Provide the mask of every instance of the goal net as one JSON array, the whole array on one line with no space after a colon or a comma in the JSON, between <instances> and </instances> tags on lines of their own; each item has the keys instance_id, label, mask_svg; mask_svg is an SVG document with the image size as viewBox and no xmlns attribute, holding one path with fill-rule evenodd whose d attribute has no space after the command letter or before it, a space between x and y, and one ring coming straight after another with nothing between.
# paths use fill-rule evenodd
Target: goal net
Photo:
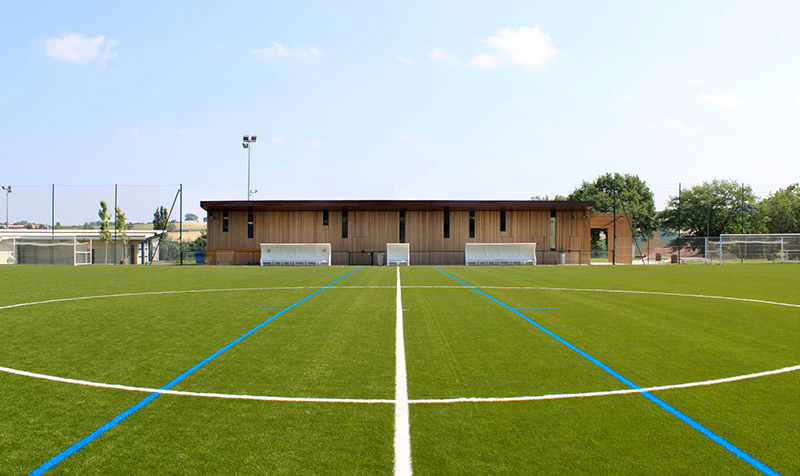
<instances>
[{"instance_id":1,"label":"goal net","mask_svg":"<svg viewBox=\"0 0 800 476\"><path fill-rule=\"evenodd\" d=\"M743 263L800 263L800 234L722 234L718 240L708 240L705 257L707 263L714 264Z\"/></svg>"},{"instance_id":2,"label":"goal net","mask_svg":"<svg viewBox=\"0 0 800 476\"><path fill-rule=\"evenodd\" d=\"M4 240L0 246L0 263L5 264L34 264L57 265L92 265L92 245L90 240L40 239L33 240L25 239Z\"/></svg>"},{"instance_id":3,"label":"goal net","mask_svg":"<svg viewBox=\"0 0 800 476\"><path fill-rule=\"evenodd\" d=\"M260 244L261 249L260 266L293 266L316 265L331 265L331 247L329 243L304 244L268 243Z\"/></svg>"},{"instance_id":4,"label":"goal net","mask_svg":"<svg viewBox=\"0 0 800 476\"><path fill-rule=\"evenodd\" d=\"M410 244L406 243L387 243L387 265L410 265Z\"/></svg>"},{"instance_id":5,"label":"goal net","mask_svg":"<svg viewBox=\"0 0 800 476\"><path fill-rule=\"evenodd\" d=\"M536 265L536 243L467 243L465 249L465 259L466 265Z\"/></svg>"}]
</instances>

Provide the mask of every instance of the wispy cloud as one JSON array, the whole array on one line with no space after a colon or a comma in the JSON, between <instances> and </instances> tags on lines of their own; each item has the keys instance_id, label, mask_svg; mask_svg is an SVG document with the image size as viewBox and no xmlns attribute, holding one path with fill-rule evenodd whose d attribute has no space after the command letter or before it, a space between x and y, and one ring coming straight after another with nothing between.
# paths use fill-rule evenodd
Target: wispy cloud
<instances>
[{"instance_id":1,"label":"wispy cloud","mask_svg":"<svg viewBox=\"0 0 800 476\"><path fill-rule=\"evenodd\" d=\"M679 119L673 119L671 122L672 125L680 129L687 130L692 130L698 132L705 132L706 128L705 124L699 122L695 122L691 124ZM654 123L652 128L652 129L656 129Z\"/></svg>"},{"instance_id":2,"label":"wispy cloud","mask_svg":"<svg viewBox=\"0 0 800 476\"><path fill-rule=\"evenodd\" d=\"M510 98L504 100L503 103L508 104L516 105L520 105L528 103L536 99L536 95L529 95L525 96Z\"/></svg>"},{"instance_id":3,"label":"wispy cloud","mask_svg":"<svg viewBox=\"0 0 800 476\"><path fill-rule=\"evenodd\" d=\"M322 149L324 148L322 143L319 138L314 138L307 141L306 142L306 146L313 149Z\"/></svg>"},{"instance_id":4,"label":"wispy cloud","mask_svg":"<svg viewBox=\"0 0 800 476\"><path fill-rule=\"evenodd\" d=\"M321 52L317 47L313 46L306 48L295 46L287 47L278 42L273 41L270 46L264 48L253 50L254 59L267 61L281 59L303 59L317 57L321 56Z\"/></svg>"},{"instance_id":5,"label":"wispy cloud","mask_svg":"<svg viewBox=\"0 0 800 476\"><path fill-rule=\"evenodd\" d=\"M442 60L447 58L447 56L443 49L437 48L435 48L429 52L429 58L435 60Z\"/></svg>"},{"instance_id":6,"label":"wispy cloud","mask_svg":"<svg viewBox=\"0 0 800 476\"><path fill-rule=\"evenodd\" d=\"M130 134L134 137L140 137L141 134L139 126L135 126L130 130Z\"/></svg>"},{"instance_id":7,"label":"wispy cloud","mask_svg":"<svg viewBox=\"0 0 800 476\"><path fill-rule=\"evenodd\" d=\"M93 62L100 64L104 64L109 59L114 58L118 55L112 49L118 44L117 40L107 39L103 34L96 37L87 37L83 34L71 33L67 32L58 37L46 38L44 44L46 55L59 61L72 63L85 64Z\"/></svg>"},{"instance_id":8,"label":"wispy cloud","mask_svg":"<svg viewBox=\"0 0 800 476\"><path fill-rule=\"evenodd\" d=\"M398 55L394 57L395 60L406 63L412 63L412 60L408 58L401 56Z\"/></svg>"},{"instance_id":9,"label":"wispy cloud","mask_svg":"<svg viewBox=\"0 0 800 476\"><path fill-rule=\"evenodd\" d=\"M709 93L702 93L698 94L698 101L703 104L715 106L736 106L746 104L745 100L738 96L737 92L731 92L722 95Z\"/></svg>"},{"instance_id":10,"label":"wispy cloud","mask_svg":"<svg viewBox=\"0 0 800 476\"><path fill-rule=\"evenodd\" d=\"M498 58L492 55L486 54L479 54L472 59L469 63L470 66L473 66L487 68L495 67L499 62Z\"/></svg>"},{"instance_id":11,"label":"wispy cloud","mask_svg":"<svg viewBox=\"0 0 800 476\"><path fill-rule=\"evenodd\" d=\"M186 135L188 132L187 128L181 127L178 130L178 134L181 135Z\"/></svg>"},{"instance_id":12,"label":"wispy cloud","mask_svg":"<svg viewBox=\"0 0 800 476\"><path fill-rule=\"evenodd\" d=\"M630 94L624 94L620 96L620 98L621 100L626 103L631 103L633 100L633 96Z\"/></svg>"},{"instance_id":13,"label":"wispy cloud","mask_svg":"<svg viewBox=\"0 0 800 476\"><path fill-rule=\"evenodd\" d=\"M279 145L284 145L285 143L283 139L281 137L277 136L273 136L272 138L271 136L271 142L272 142Z\"/></svg>"},{"instance_id":14,"label":"wispy cloud","mask_svg":"<svg viewBox=\"0 0 800 476\"><path fill-rule=\"evenodd\" d=\"M532 27L504 28L495 36L491 36L485 41L489 46L497 50L497 55L481 54L474 57L469 63L474 66L485 67L493 67L501 64L501 60L505 60L528 67L544 67L557 53L549 35L541 31L539 24Z\"/></svg>"},{"instance_id":15,"label":"wispy cloud","mask_svg":"<svg viewBox=\"0 0 800 476\"><path fill-rule=\"evenodd\" d=\"M704 81L700 79L696 78L694 78L686 80L686 84L689 86L696 87L700 87L704 85Z\"/></svg>"}]
</instances>

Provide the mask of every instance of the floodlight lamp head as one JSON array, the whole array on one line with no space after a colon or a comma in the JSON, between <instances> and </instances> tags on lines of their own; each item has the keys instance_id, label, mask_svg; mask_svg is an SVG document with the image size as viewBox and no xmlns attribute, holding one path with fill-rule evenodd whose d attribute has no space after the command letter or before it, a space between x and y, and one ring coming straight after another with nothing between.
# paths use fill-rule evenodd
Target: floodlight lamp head
<instances>
[{"instance_id":1,"label":"floodlight lamp head","mask_svg":"<svg viewBox=\"0 0 800 476\"><path fill-rule=\"evenodd\" d=\"M251 135L251 140L252 142L256 142L257 140L257 136L253 135L252 137Z\"/></svg>"},{"instance_id":2,"label":"floodlight lamp head","mask_svg":"<svg viewBox=\"0 0 800 476\"><path fill-rule=\"evenodd\" d=\"M249 141L249 136L245 135L244 137L243 135L243 141L245 142Z\"/></svg>"},{"instance_id":3,"label":"floodlight lamp head","mask_svg":"<svg viewBox=\"0 0 800 476\"><path fill-rule=\"evenodd\" d=\"M243 148L247 149L249 146L250 145L246 142L245 142L242 144Z\"/></svg>"}]
</instances>

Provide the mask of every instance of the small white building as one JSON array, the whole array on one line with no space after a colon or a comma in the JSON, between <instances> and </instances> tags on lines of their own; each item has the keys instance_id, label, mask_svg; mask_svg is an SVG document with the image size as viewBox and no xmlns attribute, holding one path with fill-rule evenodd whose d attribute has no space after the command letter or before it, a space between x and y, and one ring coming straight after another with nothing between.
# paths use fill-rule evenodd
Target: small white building
<instances>
[{"instance_id":1,"label":"small white building","mask_svg":"<svg viewBox=\"0 0 800 476\"><path fill-rule=\"evenodd\" d=\"M127 245L121 236L112 236L110 241L106 242L101 239L99 230L20 230L0 230L0 264L53 264L76 265L101 264L149 264L158 260L157 246L160 232L152 231L126 230Z\"/></svg>"}]
</instances>

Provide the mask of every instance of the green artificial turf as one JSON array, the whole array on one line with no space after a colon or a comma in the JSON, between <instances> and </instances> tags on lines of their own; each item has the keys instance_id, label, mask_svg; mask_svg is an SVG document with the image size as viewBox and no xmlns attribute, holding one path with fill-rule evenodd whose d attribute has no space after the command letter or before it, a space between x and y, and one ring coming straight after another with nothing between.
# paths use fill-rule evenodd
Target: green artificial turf
<instances>
[{"instance_id":1,"label":"green artificial turf","mask_svg":"<svg viewBox=\"0 0 800 476\"><path fill-rule=\"evenodd\" d=\"M234 267L0 266L0 307L39 301L93 297L0 309L0 366L83 380L159 388L249 330L277 315L272 321L180 382L176 390L290 397L393 399L395 388L395 268L362 268L285 312L281 311L356 269L344 267L286 268ZM800 269L795 265L732 266L456 267L440 268L511 307L643 387L722 378L800 364L800 308L762 303L657 294L613 293L593 290L631 290L732 297L800 304ZM708 474L757 473L751 466L639 394L521 402L410 404L412 461L416 474L546 473ZM52 473L385 474L392 473L394 406L390 403L325 403L245 401L162 395L54 468ZM624 384L515 313L432 267L403 267L402 280L409 398L502 397L626 389ZM143 393L78 386L0 373L0 474L28 473L148 395ZM782 474L800 474L800 372L729 383L659 392L655 395Z\"/></svg>"}]
</instances>

